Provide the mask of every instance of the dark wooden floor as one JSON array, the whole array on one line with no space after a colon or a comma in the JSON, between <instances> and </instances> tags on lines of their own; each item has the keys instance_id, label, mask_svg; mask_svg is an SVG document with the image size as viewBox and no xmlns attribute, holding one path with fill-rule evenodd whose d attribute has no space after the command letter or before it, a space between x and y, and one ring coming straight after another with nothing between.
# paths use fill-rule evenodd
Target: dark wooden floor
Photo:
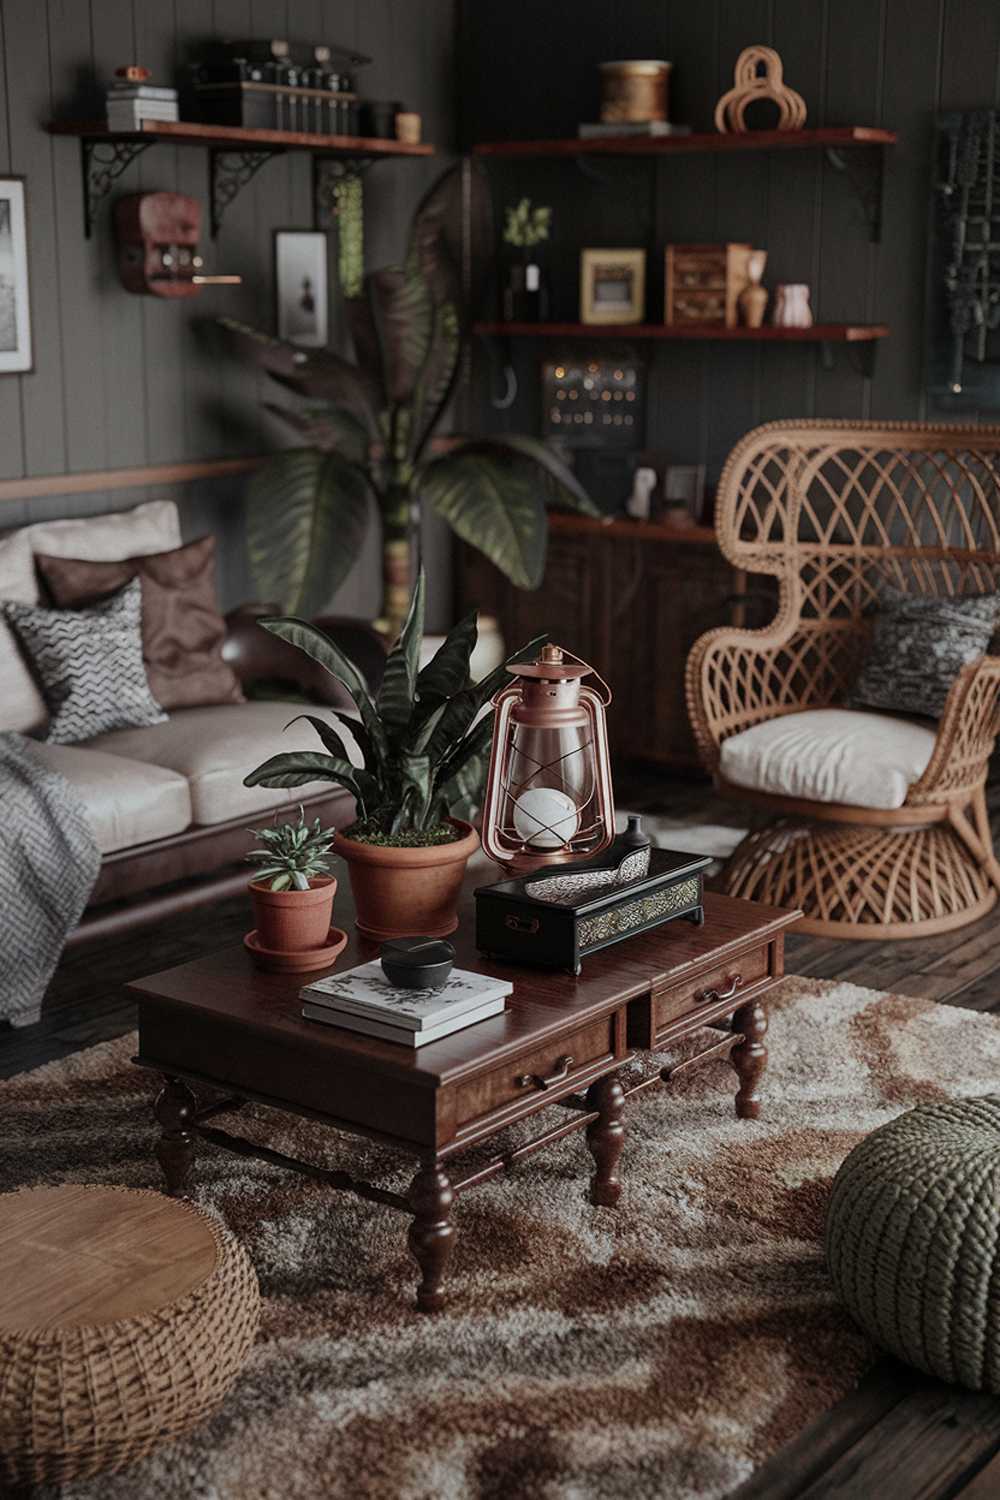
<instances>
[{"instance_id":1,"label":"dark wooden floor","mask_svg":"<svg viewBox=\"0 0 1000 1500\"><path fill-rule=\"evenodd\" d=\"M1000 1400L948 1388L886 1360L873 1370L860 1387L768 1463L739 1492L739 1500L912 1500L1000 1500ZM138 936L71 952L53 979L39 1026L0 1033L0 1077L10 1076L134 1028L134 1007L122 997L121 986L131 978L179 963L240 939L246 928L246 903L242 897L212 907L210 919L182 915ZM787 942L787 971L893 990L967 1008L1000 1011L1000 913L952 935L903 943L844 943L792 935ZM716 801L703 785L666 780L662 773L636 772L615 778L619 805L660 815L732 822L733 810ZM991 794L994 834L1000 844L1000 789Z\"/></svg>"}]
</instances>

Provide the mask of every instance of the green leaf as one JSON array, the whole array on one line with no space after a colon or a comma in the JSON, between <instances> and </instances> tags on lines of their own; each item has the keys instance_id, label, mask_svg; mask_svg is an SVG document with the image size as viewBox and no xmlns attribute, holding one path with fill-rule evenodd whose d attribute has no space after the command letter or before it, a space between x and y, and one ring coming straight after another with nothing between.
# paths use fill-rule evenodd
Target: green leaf
<instances>
[{"instance_id":1,"label":"green leaf","mask_svg":"<svg viewBox=\"0 0 1000 1500\"><path fill-rule=\"evenodd\" d=\"M480 750L477 754L469 758L445 781L435 788L432 806L429 813L429 821L434 822L455 812L464 804L481 805L489 759L489 750Z\"/></svg>"},{"instance_id":2,"label":"green leaf","mask_svg":"<svg viewBox=\"0 0 1000 1500\"><path fill-rule=\"evenodd\" d=\"M373 273L367 278L385 374L386 395L390 404L407 403L413 395L420 372L427 358L433 333L434 306L429 285L413 262L404 267L390 267Z\"/></svg>"},{"instance_id":3,"label":"green leaf","mask_svg":"<svg viewBox=\"0 0 1000 1500\"><path fill-rule=\"evenodd\" d=\"M248 787L260 785L271 788L286 788L303 785L316 780L330 781L345 787L353 793L359 805L360 816L364 816L364 798L355 774L355 769L349 762L318 752L299 752L282 753L271 757L246 776L243 784Z\"/></svg>"},{"instance_id":4,"label":"green leaf","mask_svg":"<svg viewBox=\"0 0 1000 1500\"><path fill-rule=\"evenodd\" d=\"M464 443L423 466L417 480L417 490L451 526L460 537L483 552L516 586L528 589L538 588L544 572L547 532L543 477L545 470L532 458L482 439Z\"/></svg>"},{"instance_id":5,"label":"green leaf","mask_svg":"<svg viewBox=\"0 0 1000 1500\"><path fill-rule=\"evenodd\" d=\"M418 829L424 826L431 795L431 782L430 761L428 755L401 755L399 762L401 781L401 794L398 808L392 822L391 832L396 833L408 829Z\"/></svg>"},{"instance_id":6,"label":"green leaf","mask_svg":"<svg viewBox=\"0 0 1000 1500\"><path fill-rule=\"evenodd\" d=\"M599 518L604 514L582 487L572 471L548 445L532 437L513 434L499 434L484 440L495 449L505 449L531 460L543 471L539 477L546 502L551 507L571 510L581 514Z\"/></svg>"},{"instance_id":7,"label":"green leaf","mask_svg":"<svg viewBox=\"0 0 1000 1500\"><path fill-rule=\"evenodd\" d=\"M288 426L308 445L326 452L337 451L354 464L363 465L368 461L370 439L363 425L347 412L324 405L308 407L304 409L288 407L264 401L263 408Z\"/></svg>"},{"instance_id":8,"label":"green leaf","mask_svg":"<svg viewBox=\"0 0 1000 1500\"><path fill-rule=\"evenodd\" d=\"M416 690L419 701L430 704L449 697L467 685L469 678L469 664L478 639L478 609L473 609L451 629L434 655L418 676Z\"/></svg>"},{"instance_id":9,"label":"green leaf","mask_svg":"<svg viewBox=\"0 0 1000 1500\"><path fill-rule=\"evenodd\" d=\"M416 713L411 717L410 734L406 743L406 749L411 753L422 753L426 750L431 738L448 707L448 700L444 700L434 707L427 717L421 720Z\"/></svg>"},{"instance_id":10,"label":"green leaf","mask_svg":"<svg viewBox=\"0 0 1000 1500\"><path fill-rule=\"evenodd\" d=\"M331 754L349 762L350 756L344 743L334 726L327 721L311 714L305 713L296 716L285 725L285 731L294 724L302 720L309 722L322 741L326 750Z\"/></svg>"},{"instance_id":11,"label":"green leaf","mask_svg":"<svg viewBox=\"0 0 1000 1500\"><path fill-rule=\"evenodd\" d=\"M259 620L261 626L302 651L334 676L347 689L359 712L362 722L355 733L365 758L367 770L380 776L388 760L388 743L385 730L362 674L331 639L317 626L297 618L273 617Z\"/></svg>"},{"instance_id":12,"label":"green leaf","mask_svg":"<svg viewBox=\"0 0 1000 1500\"><path fill-rule=\"evenodd\" d=\"M436 788L439 788L461 771L468 761L478 756L488 756L492 741L495 714L493 710L483 716L440 764L435 778Z\"/></svg>"},{"instance_id":13,"label":"green leaf","mask_svg":"<svg viewBox=\"0 0 1000 1500\"><path fill-rule=\"evenodd\" d=\"M487 676L450 699L445 713L428 746L428 752L433 763L437 764L452 751L456 744L466 733L478 713L510 679L506 668L509 663L523 659L538 646L547 640L547 635L540 635L510 655Z\"/></svg>"},{"instance_id":14,"label":"green leaf","mask_svg":"<svg viewBox=\"0 0 1000 1500\"><path fill-rule=\"evenodd\" d=\"M297 360L292 368L269 369L272 378L286 388L305 398L324 402L348 412L363 425L372 437L378 438L378 417L384 403L384 397L379 383L358 366L327 349L297 351L302 358Z\"/></svg>"},{"instance_id":15,"label":"green leaf","mask_svg":"<svg viewBox=\"0 0 1000 1500\"><path fill-rule=\"evenodd\" d=\"M377 708L390 733L398 736L409 725L416 689L420 649L423 637L426 585L425 573L421 567L411 599L408 614L398 641L389 653L376 703Z\"/></svg>"},{"instance_id":16,"label":"green leaf","mask_svg":"<svg viewBox=\"0 0 1000 1500\"><path fill-rule=\"evenodd\" d=\"M309 613L325 606L353 567L360 552L370 512L371 486L365 473L338 453L306 448L285 450L275 456L251 477L247 498L247 544L254 577L263 597L281 599L284 608Z\"/></svg>"}]
</instances>

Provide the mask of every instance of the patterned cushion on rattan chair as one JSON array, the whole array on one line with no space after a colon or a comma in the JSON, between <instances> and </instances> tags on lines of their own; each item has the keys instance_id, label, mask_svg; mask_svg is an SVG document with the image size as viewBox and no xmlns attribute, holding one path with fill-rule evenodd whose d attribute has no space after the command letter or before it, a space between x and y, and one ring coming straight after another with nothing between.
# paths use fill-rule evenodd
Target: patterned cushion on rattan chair
<instances>
[{"instance_id":1,"label":"patterned cushion on rattan chair","mask_svg":"<svg viewBox=\"0 0 1000 1500\"><path fill-rule=\"evenodd\" d=\"M920 777L929 762L935 744L935 730L927 725L879 713L844 709L818 709L788 714L768 720L723 741L720 753L720 773L732 785L776 795L869 808L890 809L902 807L910 785Z\"/></svg>"},{"instance_id":2,"label":"patterned cushion on rattan chair","mask_svg":"<svg viewBox=\"0 0 1000 1500\"><path fill-rule=\"evenodd\" d=\"M839 1296L870 1336L901 1359L944 1380L1000 1394L1000 1299L996 1291L1000 1266L1000 1095L920 1106L873 1132L847 1157L834 1180L826 1222L826 1259Z\"/></svg>"},{"instance_id":3,"label":"patterned cushion on rattan chair","mask_svg":"<svg viewBox=\"0 0 1000 1500\"><path fill-rule=\"evenodd\" d=\"M244 1364L257 1332L260 1301L255 1272L239 1243L207 1213L154 1192L64 1184L0 1196L0 1252L5 1270L0 1286L0 1486L67 1480L115 1470L140 1458L158 1444L189 1431L216 1408Z\"/></svg>"}]
</instances>

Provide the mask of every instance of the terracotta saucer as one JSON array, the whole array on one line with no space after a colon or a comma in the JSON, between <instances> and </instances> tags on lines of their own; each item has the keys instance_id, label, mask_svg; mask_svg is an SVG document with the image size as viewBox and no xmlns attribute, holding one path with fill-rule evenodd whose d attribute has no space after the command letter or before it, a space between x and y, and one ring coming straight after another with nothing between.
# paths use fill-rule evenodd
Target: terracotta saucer
<instances>
[{"instance_id":1,"label":"terracotta saucer","mask_svg":"<svg viewBox=\"0 0 1000 1500\"><path fill-rule=\"evenodd\" d=\"M345 931L331 926L327 936L327 943L320 947L294 952L283 952L266 949L258 942L256 929L244 935L243 943L261 969L275 972L304 973L332 967L349 939Z\"/></svg>"}]
</instances>

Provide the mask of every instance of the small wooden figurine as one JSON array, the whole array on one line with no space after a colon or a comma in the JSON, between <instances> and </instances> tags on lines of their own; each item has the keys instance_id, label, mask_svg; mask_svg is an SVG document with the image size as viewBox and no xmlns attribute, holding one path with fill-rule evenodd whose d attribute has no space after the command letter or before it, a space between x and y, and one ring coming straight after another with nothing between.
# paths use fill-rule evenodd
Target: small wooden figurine
<instances>
[{"instance_id":1,"label":"small wooden figurine","mask_svg":"<svg viewBox=\"0 0 1000 1500\"><path fill-rule=\"evenodd\" d=\"M784 84L782 64L779 54L768 46L756 45L747 48L738 56L734 71L734 87L721 97L716 107L714 119L717 130L723 133L746 133L745 113L748 105L759 100L768 100L777 105L779 112L776 128L780 131L798 130L805 125L807 114L805 102L799 94Z\"/></svg>"}]
</instances>

